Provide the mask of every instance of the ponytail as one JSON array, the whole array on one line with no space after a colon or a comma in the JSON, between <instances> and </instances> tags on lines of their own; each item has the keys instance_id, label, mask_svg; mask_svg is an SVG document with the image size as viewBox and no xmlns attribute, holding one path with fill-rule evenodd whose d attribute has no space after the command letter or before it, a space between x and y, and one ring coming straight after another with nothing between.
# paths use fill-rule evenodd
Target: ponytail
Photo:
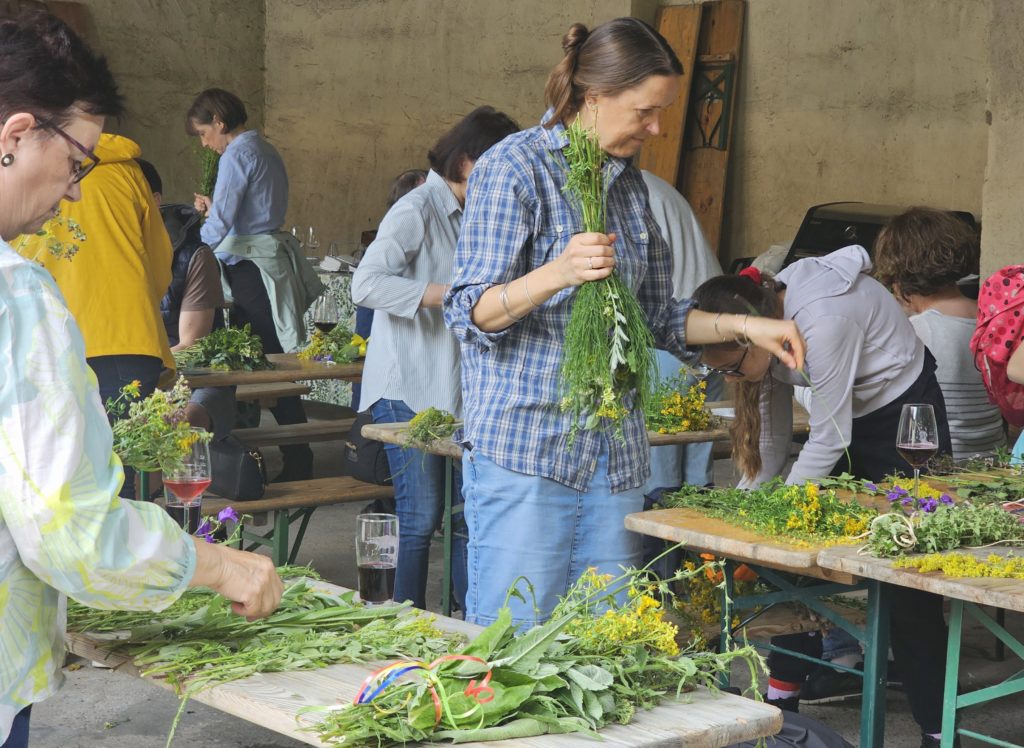
<instances>
[{"instance_id":1,"label":"ponytail","mask_svg":"<svg viewBox=\"0 0 1024 748\"><path fill-rule=\"evenodd\" d=\"M562 39L563 58L550 74L545 89L544 95L546 105L554 110L554 114L549 121L553 124L567 119L578 110L582 100L582 94L574 80L579 56L580 49L591 33L582 23L574 23Z\"/></svg>"}]
</instances>

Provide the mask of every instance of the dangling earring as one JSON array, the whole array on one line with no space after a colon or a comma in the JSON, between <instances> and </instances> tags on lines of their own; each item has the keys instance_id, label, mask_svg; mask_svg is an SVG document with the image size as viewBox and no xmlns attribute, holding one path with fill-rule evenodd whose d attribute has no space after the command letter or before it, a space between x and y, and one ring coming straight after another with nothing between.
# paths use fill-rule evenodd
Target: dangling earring
<instances>
[{"instance_id":1,"label":"dangling earring","mask_svg":"<svg viewBox=\"0 0 1024 748\"><path fill-rule=\"evenodd\" d=\"M13 153L8 153L0 157L0 166L7 167L14 163L15 157Z\"/></svg>"}]
</instances>

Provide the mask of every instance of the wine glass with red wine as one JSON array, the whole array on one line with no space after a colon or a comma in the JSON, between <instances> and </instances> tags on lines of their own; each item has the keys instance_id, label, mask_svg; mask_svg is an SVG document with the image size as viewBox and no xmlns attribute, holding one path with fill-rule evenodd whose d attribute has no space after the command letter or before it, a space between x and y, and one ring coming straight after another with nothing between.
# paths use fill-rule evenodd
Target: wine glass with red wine
<instances>
[{"instance_id":1,"label":"wine glass with red wine","mask_svg":"<svg viewBox=\"0 0 1024 748\"><path fill-rule=\"evenodd\" d=\"M914 471L914 498L919 499L920 469L925 466L930 458L937 454L939 445L939 435L934 410L931 404L903 404L898 431L896 448L900 455L910 464Z\"/></svg>"},{"instance_id":2,"label":"wine glass with red wine","mask_svg":"<svg viewBox=\"0 0 1024 748\"><path fill-rule=\"evenodd\" d=\"M316 300L312 307L312 317L314 326L325 334L331 332L341 320L341 315L340 306L336 298L327 293L325 293Z\"/></svg>"},{"instance_id":3,"label":"wine glass with red wine","mask_svg":"<svg viewBox=\"0 0 1024 748\"><path fill-rule=\"evenodd\" d=\"M208 488L212 480L212 468L208 443L200 437L204 433L202 429L192 429L196 437L193 441L180 466L172 470L165 471L163 477L164 487L182 504L182 526L187 532L190 527L190 509L200 504L203 492Z\"/></svg>"},{"instance_id":4,"label":"wine glass with red wine","mask_svg":"<svg viewBox=\"0 0 1024 748\"><path fill-rule=\"evenodd\" d=\"M358 515L356 529L356 551L360 597L365 605L375 605L387 603L393 599L399 540L398 518L395 514L373 513Z\"/></svg>"}]
</instances>

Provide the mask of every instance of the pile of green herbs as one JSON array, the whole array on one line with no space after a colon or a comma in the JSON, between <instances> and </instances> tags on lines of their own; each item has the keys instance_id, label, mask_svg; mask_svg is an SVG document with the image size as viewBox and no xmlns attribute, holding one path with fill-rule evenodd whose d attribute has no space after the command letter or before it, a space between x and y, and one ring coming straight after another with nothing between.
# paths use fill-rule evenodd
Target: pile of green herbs
<instances>
[{"instance_id":1,"label":"pile of green herbs","mask_svg":"<svg viewBox=\"0 0 1024 748\"><path fill-rule=\"evenodd\" d=\"M816 483L808 482L803 485L786 485L779 477L753 490L734 488L708 488L686 485L676 492L664 495L659 501L659 505L666 508L688 508L765 535L781 537L787 542L800 541L816 543L850 540L864 533L877 512L854 501L840 498L832 488L821 488Z\"/></svg>"},{"instance_id":2,"label":"pile of green herbs","mask_svg":"<svg viewBox=\"0 0 1024 748\"><path fill-rule=\"evenodd\" d=\"M219 164L220 154L208 148L202 147L199 152L200 168L200 178L197 187L198 194L212 198L216 182Z\"/></svg>"},{"instance_id":3,"label":"pile of green herbs","mask_svg":"<svg viewBox=\"0 0 1024 748\"><path fill-rule=\"evenodd\" d=\"M623 418L635 410L645 411L651 398L657 375L653 336L647 324L647 319L634 294L616 271L605 279L584 283L577 290L565 335L561 379L564 393L560 407L571 415L570 446L581 427L588 430L611 427L621 438ZM567 163L565 193L580 213L585 232L606 233L607 181L607 154L601 149L595 131L583 128L578 117L566 130L569 142L565 152Z\"/></svg>"},{"instance_id":4,"label":"pile of green herbs","mask_svg":"<svg viewBox=\"0 0 1024 748\"><path fill-rule=\"evenodd\" d=\"M928 512L913 506L909 513L895 503L892 512L878 516L870 525L870 532L864 551L878 557L896 557L911 553L935 553L965 547L977 547L999 543L1024 544L1024 525L1019 516L1005 510L1000 504L963 502L959 503L940 503Z\"/></svg>"},{"instance_id":5,"label":"pile of green herbs","mask_svg":"<svg viewBox=\"0 0 1024 748\"><path fill-rule=\"evenodd\" d=\"M450 438L456 429L457 423L454 415L444 410L433 407L429 407L415 415L411 420L406 435L406 446L417 448L425 447L437 441Z\"/></svg>"},{"instance_id":6,"label":"pile of green herbs","mask_svg":"<svg viewBox=\"0 0 1024 748\"><path fill-rule=\"evenodd\" d=\"M243 328L226 327L215 330L198 340L192 345L174 353L178 368L197 369L206 368L222 371L250 371L273 368L264 354L261 339L251 331L250 325L246 324Z\"/></svg>"},{"instance_id":7,"label":"pile of green herbs","mask_svg":"<svg viewBox=\"0 0 1024 748\"><path fill-rule=\"evenodd\" d=\"M344 325L338 324L328 332L317 329L313 329L309 344L297 354L299 359L335 363L349 363L356 360L360 356L361 338L357 341L351 330ZM362 355L366 355L364 347Z\"/></svg>"},{"instance_id":8,"label":"pile of green herbs","mask_svg":"<svg viewBox=\"0 0 1024 748\"><path fill-rule=\"evenodd\" d=\"M84 633L118 632L121 636L106 646L114 652L131 657L143 676L165 678L183 699L167 740L169 746L188 699L202 689L259 673L319 669L335 663L365 663L390 658L431 658L460 645L464 638L435 628L433 615L400 614L408 608L408 603L366 607L355 599L355 591L336 594L319 589L314 581L291 578L297 570L285 568L278 570L288 581L279 609L269 617L251 622L233 612L228 600L205 589L190 590L162 614L121 611L97 611L69 603L68 630Z\"/></svg>"},{"instance_id":9,"label":"pile of green herbs","mask_svg":"<svg viewBox=\"0 0 1024 748\"><path fill-rule=\"evenodd\" d=\"M546 623L538 624L521 634L516 633L508 607L460 653L486 662L445 662L429 677L416 676L387 686L371 703L317 709L326 715L314 728L323 742L348 746L388 746L428 740L458 743L528 737L545 734L582 733L600 739L599 728L614 723L629 724L638 709L649 709L698 686L714 688L718 677L739 660L748 666L754 683L764 663L751 645L718 654L706 652L666 653L662 635L652 637L649 622L658 596L671 597L670 585L689 574L706 572L702 566L695 572L680 572L671 579L651 583L643 570L631 570L615 580L590 572L580 578ZM491 690L490 699L479 697L482 683ZM432 694L439 696L440 720ZM628 602L620 601L627 589Z\"/></svg>"}]
</instances>

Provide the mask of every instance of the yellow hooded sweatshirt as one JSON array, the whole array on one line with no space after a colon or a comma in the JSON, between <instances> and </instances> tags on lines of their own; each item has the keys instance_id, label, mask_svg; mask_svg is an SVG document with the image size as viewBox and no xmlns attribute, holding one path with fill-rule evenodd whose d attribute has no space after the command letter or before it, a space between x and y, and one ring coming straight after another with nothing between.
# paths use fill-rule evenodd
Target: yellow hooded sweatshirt
<instances>
[{"instance_id":1,"label":"yellow hooded sweatshirt","mask_svg":"<svg viewBox=\"0 0 1024 748\"><path fill-rule=\"evenodd\" d=\"M171 280L172 246L151 191L135 159L142 153L138 144L122 136L103 133L95 150L101 162L81 183L82 198L77 202L61 202L60 217L43 227L50 236L28 235L13 243L17 251L25 257L40 262L53 275L82 331L88 357L119 355L146 355L160 358L167 368L175 368L159 306ZM78 248L71 258L58 258L49 247L62 242L65 252Z\"/></svg>"}]
</instances>

